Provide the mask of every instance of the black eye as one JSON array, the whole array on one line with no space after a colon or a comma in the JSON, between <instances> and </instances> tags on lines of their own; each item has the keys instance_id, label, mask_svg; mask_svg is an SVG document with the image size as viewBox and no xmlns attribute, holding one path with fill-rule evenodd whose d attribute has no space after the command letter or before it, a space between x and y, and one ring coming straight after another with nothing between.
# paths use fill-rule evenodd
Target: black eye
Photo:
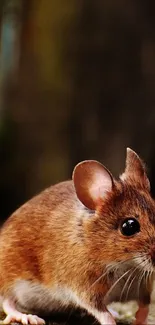
<instances>
[{"instance_id":1,"label":"black eye","mask_svg":"<svg viewBox=\"0 0 155 325\"><path fill-rule=\"evenodd\" d=\"M127 218L129 219L124 220L121 226L121 231L124 236L131 236L139 232L140 230L140 225L138 221L136 219L132 218Z\"/></svg>"}]
</instances>

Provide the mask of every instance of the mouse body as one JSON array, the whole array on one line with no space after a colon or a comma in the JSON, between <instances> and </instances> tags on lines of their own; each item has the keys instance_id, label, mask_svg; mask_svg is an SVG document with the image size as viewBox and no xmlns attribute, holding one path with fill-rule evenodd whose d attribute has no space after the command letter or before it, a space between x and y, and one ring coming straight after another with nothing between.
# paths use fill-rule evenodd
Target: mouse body
<instances>
[{"instance_id":1,"label":"mouse body","mask_svg":"<svg viewBox=\"0 0 155 325\"><path fill-rule=\"evenodd\" d=\"M60 183L52 186L33 198L22 206L9 217L0 230L0 292L2 307L6 315L4 325L17 320L23 324L43 324L44 320L39 316L68 308L80 307L86 309L101 325L110 324L116 324L114 317L107 308L108 304L114 301L122 301L137 300L139 307L136 316L135 324L146 324L154 277L155 253L155 203L150 194L150 185L146 173L144 164L136 153L130 149L127 149L126 168L119 180L115 180L111 174L103 165L96 161L90 160L79 163L74 169L72 180Z\"/></svg>"}]
</instances>

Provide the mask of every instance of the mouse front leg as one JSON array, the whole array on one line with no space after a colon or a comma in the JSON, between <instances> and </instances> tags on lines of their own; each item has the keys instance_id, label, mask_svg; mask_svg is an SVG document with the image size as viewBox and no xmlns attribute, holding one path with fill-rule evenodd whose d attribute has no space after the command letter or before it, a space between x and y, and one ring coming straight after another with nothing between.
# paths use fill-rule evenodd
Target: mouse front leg
<instances>
[{"instance_id":1,"label":"mouse front leg","mask_svg":"<svg viewBox=\"0 0 155 325\"><path fill-rule=\"evenodd\" d=\"M135 316L136 318L133 324L134 325L147 325L147 321L149 310L149 309L148 305L145 305L141 303L140 302L139 307L137 311Z\"/></svg>"},{"instance_id":2,"label":"mouse front leg","mask_svg":"<svg viewBox=\"0 0 155 325\"><path fill-rule=\"evenodd\" d=\"M9 298L8 299L4 299L3 303L2 301L2 306L5 313L7 315L3 322L3 324L9 324L12 322L19 322L24 325L29 325L27 324L34 325L41 325L45 324L45 321L41 318L38 317L38 316L30 314L26 314L22 313L17 310L14 302L13 299Z\"/></svg>"}]
</instances>

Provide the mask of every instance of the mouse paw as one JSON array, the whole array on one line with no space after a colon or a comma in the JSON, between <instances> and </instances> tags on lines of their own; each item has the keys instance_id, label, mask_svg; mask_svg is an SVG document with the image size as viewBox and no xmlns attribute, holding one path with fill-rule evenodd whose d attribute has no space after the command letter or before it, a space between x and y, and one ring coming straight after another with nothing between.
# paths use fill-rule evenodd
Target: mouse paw
<instances>
[{"instance_id":1,"label":"mouse paw","mask_svg":"<svg viewBox=\"0 0 155 325\"><path fill-rule=\"evenodd\" d=\"M41 318L35 315L29 314L25 314L18 311L15 306L14 302L10 299L5 299L3 302L3 309L7 316L6 317L3 322L3 324L9 324L12 322L18 322L24 325L41 325L45 324L45 321Z\"/></svg>"},{"instance_id":2,"label":"mouse paw","mask_svg":"<svg viewBox=\"0 0 155 325\"><path fill-rule=\"evenodd\" d=\"M17 316L17 318L14 314L13 316L11 315L7 315L3 322L3 324L10 324L12 322L19 322L24 325L41 325L45 324L45 321L41 318L37 317L39 316L28 314L29 315L20 313L20 315L19 316L19 312Z\"/></svg>"}]
</instances>

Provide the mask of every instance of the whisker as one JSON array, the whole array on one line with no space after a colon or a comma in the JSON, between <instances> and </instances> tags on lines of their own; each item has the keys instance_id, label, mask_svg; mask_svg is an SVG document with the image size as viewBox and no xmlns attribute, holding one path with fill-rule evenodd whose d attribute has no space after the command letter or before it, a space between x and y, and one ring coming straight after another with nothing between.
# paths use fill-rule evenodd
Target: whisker
<instances>
[{"instance_id":1,"label":"whisker","mask_svg":"<svg viewBox=\"0 0 155 325\"><path fill-rule=\"evenodd\" d=\"M132 285L137 275L137 273L132 279L132 281L131 281L129 286L127 290L126 296L125 297L125 301L129 300L128 299L129 293Z\"/></svg>"},{"instance_id":2,"label":"whisker","mask_svg":"<svg viewBox=\"0 0 155 325\"><path fill-rule=\"evenodd\" d=\"M114 265L106 266L107 269L106 270L102 275L98 277L95 281L89 288L89 290L97 283L109 273L113 270L114 272L115 270L115 269L121 266L129 261L132 261L136 259L136 257L131 257L133 258L130 258L124 261L120 261L116 263L118 264Z\"/></svg>"},{"instance_id":3,"label":"whisker","mask_svg":"<svg viewBox=\"0 0 155 325\"><path fill-rule=\"evenodd\" d=\"M127 300L129 293L131 287L133 282L134 282L135 277L136 279L137 273L132 279L132 277L137 270L138 268L139 270L139 267L143 265L144 262L142 260L141 263L140 263L135 267L134 268L134 269L130 275L129 276L123 289L123 292L125 288L129 282L130 278L131 280L131 281L128 287L127 292L125 298L125 300Z\"/></svg>"},{"instance_id":4,"label":"whisker","mask_svg":"<svg viewBox=\"0 0 155 325\"><path fill-rule=\"evenodd\" d=\"M97 283L102 279L112 270L114 266L111 266L109 271L109 269L108 269L100 276L94 281L96 282L92 282L94 283L89 287L89 290Z\"/></svg>"},{"instance_id":5,"label":"whisker","mask_svg":"<svg viewBox=\"0 0 155 325\"><path fill-rule=\"evenodd\" d=\"M128 262L137 262L138 264L138 266L134 267L134 270L132 266L116 280L113 284L109 290L106 294L107 295L109 295L114 288L120 280L130 272L132 272L131 273L127 279L126 283L125 284L121 293L121 299L123 294L123 293L132 276L136 271L138 268L144 264L144 267L148 262L147 260L146 262L146 257L145 253L140 253L136 256L134 256L125 260L126 261L119 261L115 264L113 264L105 265L106 269L92 284L89 288L88 290L91 290L93 286L94 286L100 281L106 277L108 277L111 271L112 272L117 272L117 268L118 269L122 266ZM140 260L141 258L145 258L145 260L139 262L139 258ZM133 282L133 278L132 281L128 290L128 293ZM134 278L135 279L136 275Z\"/></svg>"},{"instance_id":6,"label":"whisker","mask_svg":"<svg viewBox=\"0 0 155 325\"><path fill-rule=\"evenodd\" d=\"M109 295L114 288L121 279L131 271L131 267L130 269L126 271L123 275L118 278L117 281L114 282L114 283L108 291L105 296Z\"/></svg>"},{"instance_id":7,"label":"whisker","mask_svg":"<svg viewBox=\"0 0 155 325\"><path fill-rule=\"evenodd\" d=\"M145 274L145 270L140 271L142 272L138 282L138 299L140 299L140 286Z\"/></svg>"},{"instance_id":8,"label":"whisker","mask_svg":"<svg viewBox=\"0 0 155 325\"><path fill-rule=\"evenodd\" d=\"M140 300L140 286L143 279L145 279L145 284L146 282L146 278L145 277L146 271L145 267L148 263L148 260L146 260L143 266L145 268L142 270L142 274L138 281L138 297ZM147 271L147 275L148 277L148 273Z\"/></svg>"},{"instance_id":9,"label":"whisker","mask_svg":"<svg viewBox=\"0 0 155 325\"><path fill-rule=\"evenodd\" d=\"M149 291L150 287L149 289L150 283L152 283L152 277L154 272L151 268L148 273L147 271L146 285L147 290Z\"/></svg>"},{"instance_id":10,"label":"whisker","mask_svg":"<svg viewBox=\"0 0 155 325\"><path fill-rule=\"evenodd\" d=\"M129 293L133 283L137 275L136 273L132 280L128 288L126 296L126 299L128 299ZM140 269L138 273L139 274L141 274L142 271L142 279L145 273L145 271ZM138 264L138 269L140 265L141 267L146 265L147 264L142 261L142 262L139 266ZM137 266L136 269L134 270L137 270ZM140 284L139 287L140 289ZM146 260L145 262L147 262ZM139 284L139 281L138 282ZM141 284L141 281L140 282Z\"/></svg>"},{"instance_id":11,"label":"whisker","mask_svg":"<svg viewBox=\"0 0 155 325\"><path fill-rule=\"evenodd\" d=\"M136 268L134 267L132 268L133 270L131 273L127 279L127 280L124 286L123 287L122 291L121 292L120 301L122 297L126 287L128 284L128 283L132 276L139 266L139 264ZM133 268L134 268L135 269L133 269Z\"/></svg>"},{"instance_id":12,"label":"whisker","mask_svg":"<svg viewBox=\"0 0 155 325\"><path fill-rule=\"evenodd\" d=\"M145 270L145 285L147 290L149 291L148 284L149 286L149 279L151 270L150 270L146 272Z\"/></svg>"}]
</instances>

